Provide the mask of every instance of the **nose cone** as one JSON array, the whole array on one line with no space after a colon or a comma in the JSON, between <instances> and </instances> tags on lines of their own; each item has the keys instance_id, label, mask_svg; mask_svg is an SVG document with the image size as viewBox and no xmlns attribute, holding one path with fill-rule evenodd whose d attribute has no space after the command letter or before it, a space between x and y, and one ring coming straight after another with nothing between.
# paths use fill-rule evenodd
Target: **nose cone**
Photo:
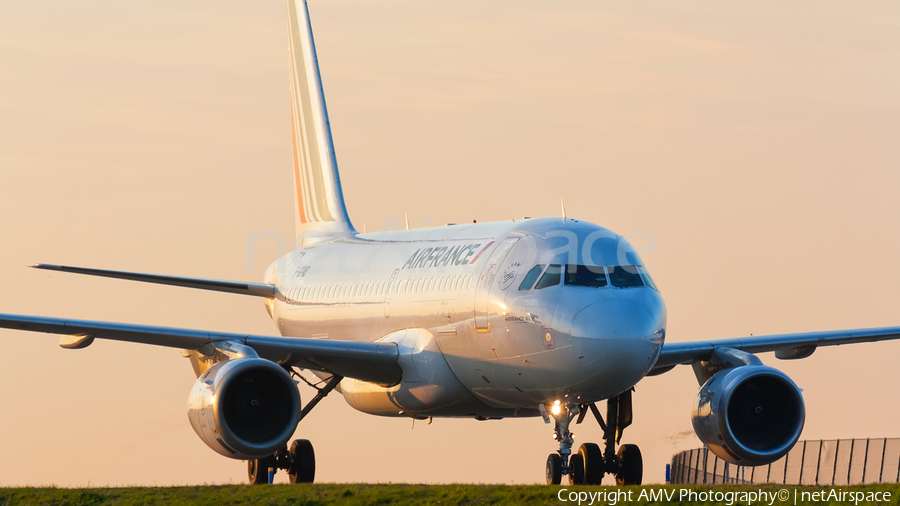
<instances>
[{"instance_id":1,"label":"nose cone","mask_svg":"<svg viewBox=\"0 0 900 506\"><path fill-rule=\"evenodd\" d=\"M665 311L654 310L638 301L622 299L609 299L589 305L574 315L572 333L573 349L577 362L583 368L600 369L605 377L619 377L624 380L636 382L647 373L655 361L661 348L664 339Z\"/></svg>"}]
</instances>

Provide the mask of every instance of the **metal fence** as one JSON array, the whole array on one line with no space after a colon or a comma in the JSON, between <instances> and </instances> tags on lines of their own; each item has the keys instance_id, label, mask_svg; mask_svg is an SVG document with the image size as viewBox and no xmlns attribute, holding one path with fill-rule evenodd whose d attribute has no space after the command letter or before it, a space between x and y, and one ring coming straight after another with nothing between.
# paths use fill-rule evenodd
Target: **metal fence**
<instances>
[{"instance_id":1,"label":"metal fence","mask_svg":"<svg viewBox=\"0 0 900 506\"><path fill-rule=\"evenodd\" d=\"M731 483L760 484L765 483L811 485L850 485L876 483L900 483L900 438L886 439L855 439L799 441L785 457L769 465L752 467L734 465L721 460L706 448L685 451L674 455L671 466L671 483L690 484L714 484Z\"/></svg>"}]
</instances>

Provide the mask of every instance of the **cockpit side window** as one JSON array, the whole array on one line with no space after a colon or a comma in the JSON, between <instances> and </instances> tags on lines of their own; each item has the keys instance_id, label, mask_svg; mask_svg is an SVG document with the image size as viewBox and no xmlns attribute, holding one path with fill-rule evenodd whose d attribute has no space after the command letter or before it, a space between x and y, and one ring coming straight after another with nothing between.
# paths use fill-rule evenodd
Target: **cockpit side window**
<instances>
[{"instance_id":1,"label":"cockpit side window","mask_svg":"<svg viewBox=\"0 0 900 506\"><path fill-rule=\"evenodd\" d=\"M540 289L560 284L561 279L561 271L562 269L560 264L551 264L535 286L535 289Z\"/></svg>"},{"instance_id":2,"label":"cockpit side window","mask_svg":"<svg viewBox=\"0 0 900 506\"><path fill-rule=\"evenodd\" d=\"M637 267L634 265L624 265L620 266L614 266L608 267L609 271L609 278L610 282L614 287L623 288L644 286L642 279Z\"/></svg>"},{"instance_id":3,"label":"cockpit side window","mask_svg":"<svg viewBox=\"0 0 900 506\"><path fill-rule=\"evenodd\" d=\"M567 265L565 275L565 284L571 286L600 287L604 287L608 284L606 275L602 266L572 265Z\"/></svg>"},{"instance_id":4,"label":"cockpit side window","mask_svg":"<svg viewBox=\"0 0 900 506\"><path fill-rule=\"evenodd\" d=\"M542 264L538 264L528 271L518 288L519 291L523 291L530 290L534 284L536 280L543 270L545 266Z\"/></svg>"},{"instance_id":5,"label":"cockpit side window","mask_svg":"<svg viewBox=\"0 0 900 506\"><path fill-rule=\"evenodd\" d=\"M659 290L646 268L642 266L636 266L646 286L648 286L654 290L659 291Z\"/></svg>"}]
</instances>

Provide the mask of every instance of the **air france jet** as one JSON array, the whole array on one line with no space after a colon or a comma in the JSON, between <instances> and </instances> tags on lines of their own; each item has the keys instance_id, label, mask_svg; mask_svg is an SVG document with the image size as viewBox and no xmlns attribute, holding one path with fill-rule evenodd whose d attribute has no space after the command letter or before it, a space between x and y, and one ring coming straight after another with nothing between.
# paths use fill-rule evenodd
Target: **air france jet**
<instances>
[{"instance_id":1,"label":"air france jet","mask_svg":"<svg viewBox=\"0 0 900 506\"><path fill-rule=\"evenodd\" d=\"M488 419L532 416L552 425L558 449L546 459L546 483L599 484L605 475L613 475L619 484L641 484L642 458L638 446L621 443L623 431L631 424L633 387L644 377L662 374L680 365L692 365L701 388L693 406L692 423L697 435L715 455L735 465L764 465L783 457L798 440L806 417L801 391L787 375L760 362L757 353L774 352L778 359L805 359L820 347L900 338L900 327L832 331L672 343L666 343L666 309L663 298L633 247L613 231L581 220L555 217L360 234L352 225L344 203L306 1L288 0L293 164L297 249L271 263L261 284L40 264L36 268L260 297L280 336L265 336L33 316L0 314L0 327L57 334L64 349L85 348L99 338L181 348L198 376L188 400L188 419L199 437L213 450L228 458L247 460L250 483L266 483L268 467L286 471L293 483L314 481L315 453L308 439L289 442L300 421L329 393L337 390L351 407L372 415L421 419L440 417ZM588 414L603 428L603 445L585 441L575 451L572 425L582 423ZM296 384L310 376L318 393L303 406ZM606 400L605 415L596 405Z\"/></svg>"}]
</instances>

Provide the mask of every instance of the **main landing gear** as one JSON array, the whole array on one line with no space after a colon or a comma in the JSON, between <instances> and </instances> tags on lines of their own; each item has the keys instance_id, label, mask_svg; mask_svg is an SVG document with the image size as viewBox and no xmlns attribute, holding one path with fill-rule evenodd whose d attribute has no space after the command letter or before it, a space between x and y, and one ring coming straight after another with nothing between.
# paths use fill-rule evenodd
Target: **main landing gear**
<instances>
[{"instance_id":1,"label":"main landing gear","mask_svg":"<svg viewBox=\"0 0 900 506\"><path fill-rule=\"evenodd\" d=\"M316 467L314 450L310 441L305 439L293 440L289 448L285 447L271 455L258 459L248 460L248 477L250 484L269 484L269 469L276 473L279 469L287 471L290 483L310 483L314 481ZM318 391L316 395L301 411L298 422L304 418L314 407L338 385L343 378L335 374L324 386L320 388L299 376L303 380Z\"/></svg>"},{"instance_id":2,"label":"main landing gear","mask_svg":"<svg viewBox=\"0 0 900 506\"><path fill-rule=\"evenodd\" d=\"M285 448L268 457L248 461L248 476L250 484L269 484L269 470L275 471L282 469L288 472L290 483L312 483L315 475L315 454L310 441L303 439L293 440L289 449Z\"/></svg>"},{"instance_id":3,"label":"main landing gear","mask_svg":"<svg viewBox=\"0 0 900 506\"><path fill-rule=\"evenodd\" d=\"M574 485L599 485L605 474L614 474L618 485L640 485L642 481L642 457L638 446L630 444L620 445L617 452L615 447L621 440L623 430L632 424L632 389L607 400L607 424L595 404L554 404L552 417L555 421L555 428L553 438L559 442L559 449L557 453L549 455L546 464L546 484L559 485L563 475L568 475L570 483ZM576 454L572 454L574 435L569 429L570 424L574 419L576 424L580 424L589 410L593 414L604 433L604 449L593 443L585 443L580 446Z\"/></svg>"}]
</instances>

